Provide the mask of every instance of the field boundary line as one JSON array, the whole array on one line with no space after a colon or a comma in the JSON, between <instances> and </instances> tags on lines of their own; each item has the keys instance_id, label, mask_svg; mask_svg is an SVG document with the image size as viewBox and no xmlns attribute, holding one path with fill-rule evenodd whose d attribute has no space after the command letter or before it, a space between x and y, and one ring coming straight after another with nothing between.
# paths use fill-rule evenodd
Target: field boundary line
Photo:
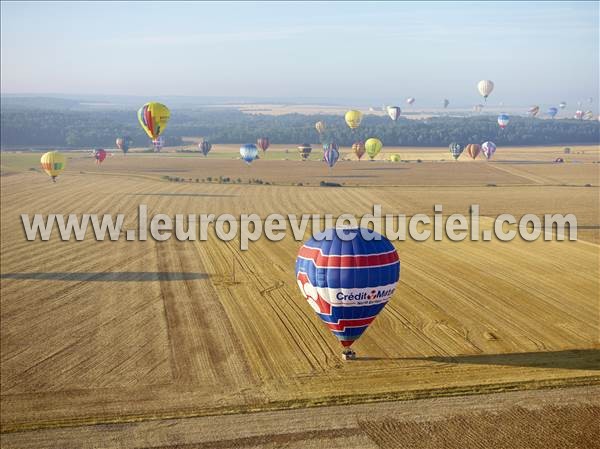
<instances>
[{"instance_id":1,"label":"field boundary line","mask_svg":"<svg viewBox=\"0 0 600 449\"><path fill-rule=\"evenodd\" d=\"M116 417L96 417L67 419L54 421L48 420L35 423L11 424L3 424L0 430L0 434L57 428L65 428L95 425L118 424L212 416L245 414L306 408L323 407L339 405L352 405L369 403L416 400L443 397L466 396L514 391L554 389L558 388L600 385L600 375L567 378L510 382L485 385L476 385L447 388L437 388L418 390L390 392L371 395L370 394L327 396L317 399L267 402L261 405L249 407L242 406L234 407L209 407L202 410L188 410L180 412L154 413L147 413L135 415L123 415Z\"/></svg>"}]
</instances>

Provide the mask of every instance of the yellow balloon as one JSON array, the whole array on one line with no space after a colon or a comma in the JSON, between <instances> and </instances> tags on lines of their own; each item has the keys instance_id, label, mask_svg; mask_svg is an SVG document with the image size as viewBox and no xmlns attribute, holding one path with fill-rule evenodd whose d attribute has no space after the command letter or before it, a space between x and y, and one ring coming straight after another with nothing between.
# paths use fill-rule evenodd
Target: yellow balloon
<instances>
[{"instance_id":1,"label":"yellow balloon","mask_svg":"<svg viewBox=\"0 0 600 449\"><path fill-rule=\"evenodd\" d=\"M394 154L390 156L390 160L393 162L399 162L400 160L400 156L398 154Z\"/></svg>"},{"instance_id":2,"label":"yellow balloon","mask_svg":"<svg viewBox=\"0 0 600 449\"><path fill-rule=\"evenodd\" d=\"M48 152L42 155L41 160L40 160L42 168L48 175L52 177L53 182L56 182L56 177L63 171L66 166L66 160L63 155L56 151L51 151L53 152Z\"/></svg>"},{"instance_id":3,"label":"yellow balloon","mask_svg":"<svg viewBox=\"0 0 600 449\"><path fill-rule=\"evenodd\" d=\"M315 125L315 127L318 133L321 134L323 133L325 129L325 125L324 122L320 121L318 121Z\"/></svg>"},{"instance_id":4,"label":"yellow balloon","mask_svg":"<svg viewBox=\"0 0 600 449\"><path fill-rule=\"evenodd\" d=\"M351 129L354 129L358 128L361 122L362 118L362 114L360 111L354 110L350 110L346 112L345 116L345 120L347 124Z\"/></svg>"},{"instance_id":5,"label":"yellow balloon","mask_svg":"<svg viewBox=\"0 0 600 449\"><path fill-rule=\"evenodd\" d=\"M170 117L170 111L165 105L155 102L151 102L143 105L138 111L138 119L143 129L152 140L156 140L164 130Z\"/></svg>"},{"instance_id":6,"label":"yellow balloon","mask_svg":"<svg viewBox=\"0 0 600 449\"><path fill-rule=\"evenodd\" d=\"M365 149L367 154L370 158L372 160L378 155L381 150L383 146L383 144L379 139L375 138L369 138L365 143Z\"/></svg>"}]
</instances>

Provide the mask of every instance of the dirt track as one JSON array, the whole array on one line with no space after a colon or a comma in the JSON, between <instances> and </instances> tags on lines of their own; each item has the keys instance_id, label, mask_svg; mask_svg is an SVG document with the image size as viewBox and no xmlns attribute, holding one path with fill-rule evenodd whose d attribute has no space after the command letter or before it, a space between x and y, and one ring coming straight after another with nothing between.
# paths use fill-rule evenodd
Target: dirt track
<instances>
[{"instance_id":1,"label":"dirt track","mask_svg":"<svg viewBox=\"0 0 600 449\"><path fill-rule=\"evenodd\" d=\"M106 448L220 449L241 448L335 448L358 449L393 448L429 449L452 448L483 448L580 449L597 447L597 424L600 419L600 386L561 389L513 392L485 395L315 408L296 410L143 422L129 424L85 426L67 429L53 429L6 434L1 437L4 449L57 448L65 449Z\"/></svg>"}]
</instances>

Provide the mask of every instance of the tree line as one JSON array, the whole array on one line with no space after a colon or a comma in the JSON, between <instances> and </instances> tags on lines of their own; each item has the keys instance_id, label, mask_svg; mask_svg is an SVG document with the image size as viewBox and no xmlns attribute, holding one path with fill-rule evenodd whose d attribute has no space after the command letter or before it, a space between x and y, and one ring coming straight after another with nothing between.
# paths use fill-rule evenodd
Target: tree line
<instances>
[{"instance_id":1,"label":"tree line","mask_svg":"<svg viewBox=\"0 0 600 449\"><path fill-rule=\"evenodd\" d=\"M597 120L589 121L569 119L546 120L515 116L511 117L509 125L503 130L498 127L496 116L488 115L464 117L443 116L417 120L402 118L395 122L383 116L365 115L359 129L352 131L345 125L343 117L336 115L313 115L291 114L277 116L258 114L246 114L236 110L212 108L193 110L175 110L171 112L171 118L163 135L167 146L180 146L184 144L183 137L203 137L213 143L240 143L255 142L258 137L267 136L272 143L295 144L334 141L341 145L349 146L355 141L377 136L387 146L447 146L450 142L469 143L480 143L489 139L499 145L590 144L600 142L600 124ZM3 148L37 146L68 148L114 147L116 137L125 135L130 136L136 147L151 146L150 140L138 124L135 111L83 111L28 109L2 109L0 116L1 126L0 143ZM326 129L322 135L318 134L314 126L317 121L325 121Z\"/></svg>"}]
</instances>

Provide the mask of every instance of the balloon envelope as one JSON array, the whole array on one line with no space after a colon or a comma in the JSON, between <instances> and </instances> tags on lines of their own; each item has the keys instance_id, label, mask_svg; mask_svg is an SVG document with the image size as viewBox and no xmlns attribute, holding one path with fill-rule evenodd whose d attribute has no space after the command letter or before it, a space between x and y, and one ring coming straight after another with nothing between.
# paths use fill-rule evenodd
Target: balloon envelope
<instances>
[{"instance_id":1,"label":"balloon envelope","mask_svg":"<svg viewBox=\"0 0 600 449\"><path fill-rule=\"evenodd\" d=\"M267 137L264 137L257 139L257 146L264 152L269 148L270 144L269 140Z\"/></svg>"},{"instance_id":2,"label":"balloon envelope","mask_svg":"<svg viewBox=\"0 0 600 449\"><path fill-rule=\"evenodd\" d=\"M414 97L410 97L406 99L406 103L410 105L411 105L415 102L415 98Z\"/></svg>"},{"instance_id":3,"label":"balloon envelope","mask_svg":"<svg viewBox=\"0 0 600 449\"><path fill-rule=\"evenodd\" d=\"M345 120L347 124L351 129L355 129L359 127L362 119L362 114L360 111L354 110L350 110L346 112L345 116Z\"/></svg>"},{"instance_id":4,"label":"balloon envelope","mask_svg":"<svg viewBox=\"0 0 600 449\"><path fill-rule=\"evenodd\" d=\"M504 129L508 124L510 120L509 116L506 114L500 114L497 119L498 124L502 130L503 129Z\"/></svg>"},{"instance_id":5,"label":"balloon envelope","mask_svg":"<svg viewBox=\"0 0 600 449\"><path fill-rule=\"evenodd\" d=\"M103 162L106 158L107 156L107 152L103 149L97 149L95 150L94 151L94 157L96 161L97 164L99 164Z\"/></svg>"},{"instance_id":6,"label":"balloon envelope","mask_svg":"<svg viewBox=\"0 0 600 449\"><path fill-rule=\"evenodd\" d=\"M449 149L454 160L457 160L464 150L464 146L458 143L453 142L449 145Z\"/></svg>"},{"instance_id":7,"label":"balloon envelope","mask_svg":"<svg viewBox=\"0 0 600 449\"><path fill-rule=\"evenodd\" d=\"M249 164L254 160L255 160L258 154L258 150L255 144L246 144L240 147L240 154L242 159L248 164Z\"/></svg>"},{"instance_id":8,"label":"balloon envelope","mask_svg":"<svg viewBox=\"0 0 600 449\"><path fill-rule=\"evenodd\" d=\"M375 138L369 138L365 143L365 148L366 152L372 161L377 156L381 150L383 146L382 142L379 139Z\"/></svg>"},{"instance_id":9,"label":"balloon envelope","mask_svg":"<svg viewBox=\"0 0 600 449\"><path fill-rule=\"evenodd\" d=\"M316 121L315 127L318 133L321 134L324 132L325 128L325 123L322 121L318 121L317 123Z\"/></svg>"},{"instance_id":10,"label":"balloon envelope","mask_svg":"<svg viewBox=\"0 0 600 449\"><path fill-rule=\"evenodd\" d=\"M563 101L563 103L562 101L559 105L559 106L562 110L563 109L567 106L567 103Z\"/></svg>"},{"instance_id":11,"label":"balloon envelope","mask_svg":"<svg viewBox=\"0 0 600 449\"><path fill-rule=\"evenodd\" d=\"M547 111L547 115L553 118L557 115L558 111L559 110L555 107L550 107Z\"/></svg>"},{"instance_id":12,"label":"balloon envelope","mask_svg":"<svg viewBox=\"0 0 600 449\"><path fill-rule=\"evenodd\" d=\"M483 153L487 160L490 160L495 152L496 152L496 146L493 142L489 141L485 141L481 146L481 152Z\"/></svg>"},{"instance_id":13,"label":"balloon envelope","mask_svg":"<svg viewBox=\"0 0 600 449\"><path fill-rule=\"evenodd\" d=\"M312 151L312 148L310 144L306 143L302 144L303 145L298 146L298 150L303 160L307 160L310 155Z\"/></svg>"},{"instance_id":14,"label":"balloon envelope","mask_svg":"<svg viewBox=\"0 0 600 449\"><path fill-rule=\"evenodd\" d=\"M133 140L128 136L124 136L116 139L116 144L119 149L124 153L127 153L131 146L133 142Z\"/></svg>"},{"instance_id":15,"label":"balloon envelope","mask_svg":"<svg viewBox=\"0 0 600 449\"><path fill-rule=\"evenodd\" d=\"M448 107L449 103L450 103L448 99L444 99L443 103L443 107L446 108Z\"/></svg>"},{"instance_id":16,"label":"balloon envelope","mask_svg":"<svg viewBox=\"0 0 600 449\"><path fill-rule=\"evenodd\" d=\"M387 107L387 112L389 116L393 121L397 121L400 116L401 112L401 108L397 106L391 106Z\"/></svg>"},{"instance_id":17,"label":"balloon envelope","mask_svg":"<svg viewBox=\"0 0 600 449\"><path fill-rule=\"evenodd\" d=\"M153 140L157 139L164 130L165 129L170 117L170 111L165 105L155 102L150 102L143 105L138 111L138 119L140 124L149 137Z\"/></svg>"},{"instance_id":18,"label":"balloon envelope","mask_svg":"<svg viewBox=\"0 0 600 449\"><path fill-rule=\"evenodd\" d=\"M490 80L482 80L478 83L477 87L480 94L481 95L486 99L490 95L494 88L494 83Z\"/></svg>"},{"instance_id":19,"label":"balloon envelope","mask_svg":"<svg viewBox=\"0 0 600 449\"><path fill-rule=\"evenodd\" d=\"M212 144L209 142L204 140L198 144L200 150L205 157L206 157L212 148Z\"/></svg>"},{"instance_id":20,"label":"balloon envelope","mask_svg":"<svg viewBox=\"0 0 600 449\"><path fill-rule=\"evenodd\" d=\"M365 331L385 306L395 291L400 275L400 260L394 247L387 238L365 228L353 229L339 229L329 228L306 242L300 249L296 262L296 277L301 293L319 317L345 347L352 345Z\"/></svg>"},{"instance_id":21,"label":"balloon envelope","mask_svg":"<svg viewBox=\"0 0 600 449\"><path fill-rule=\"evenodd\" d=\"M476 159L479 154L480 154L481 150L481 146L478 144L468 144L465 148L465 153L473 159Z\"/></svg>"},{"instance_id":22,"label":"balloon envelope","mask_svg":"<svg viewBox=\"0 0 600 449\"><path fill-rule=\"evenodd\" d=\"M353 142L352 149L354 153L357 157L360 160L365 153L365 145L363 141L358 141L354 143Z\"/></svg>"},{"instance_id":23,"label":"balloon envelope","mask_svg":"<svg viewBox=\"0 0 600 449\"><path fill-rule=\"evenodd\" d=\"M540 107L536 105L537 106L533 106L528 109L528 114L533 117L537 116L538 112L539 114Z\"/></svg>"},{"instance_id":24,"label":"balloon envelope","mask_svg":"<svg viewBox=\"0 0 600 449\"><path fill-rule=\"evenodd\" d=\"M340 154L338 149L334 147L331 147L324 151L324 160L329 167L332 168L337 162L339 158Z\"/></svg>"},{"instance_id":25,"label":"balloon envelope","mask_svg":"<svg viewBox=\"0 0 600 449\"><path fill-rule=\"evenodd\" d=\"M60 153L56 151L51 151L43 154L40 160L41 166L44 171L51 177L54 182L56 178L63 170L66 166L66 158Z\"/></svg>"}]
</instances>

